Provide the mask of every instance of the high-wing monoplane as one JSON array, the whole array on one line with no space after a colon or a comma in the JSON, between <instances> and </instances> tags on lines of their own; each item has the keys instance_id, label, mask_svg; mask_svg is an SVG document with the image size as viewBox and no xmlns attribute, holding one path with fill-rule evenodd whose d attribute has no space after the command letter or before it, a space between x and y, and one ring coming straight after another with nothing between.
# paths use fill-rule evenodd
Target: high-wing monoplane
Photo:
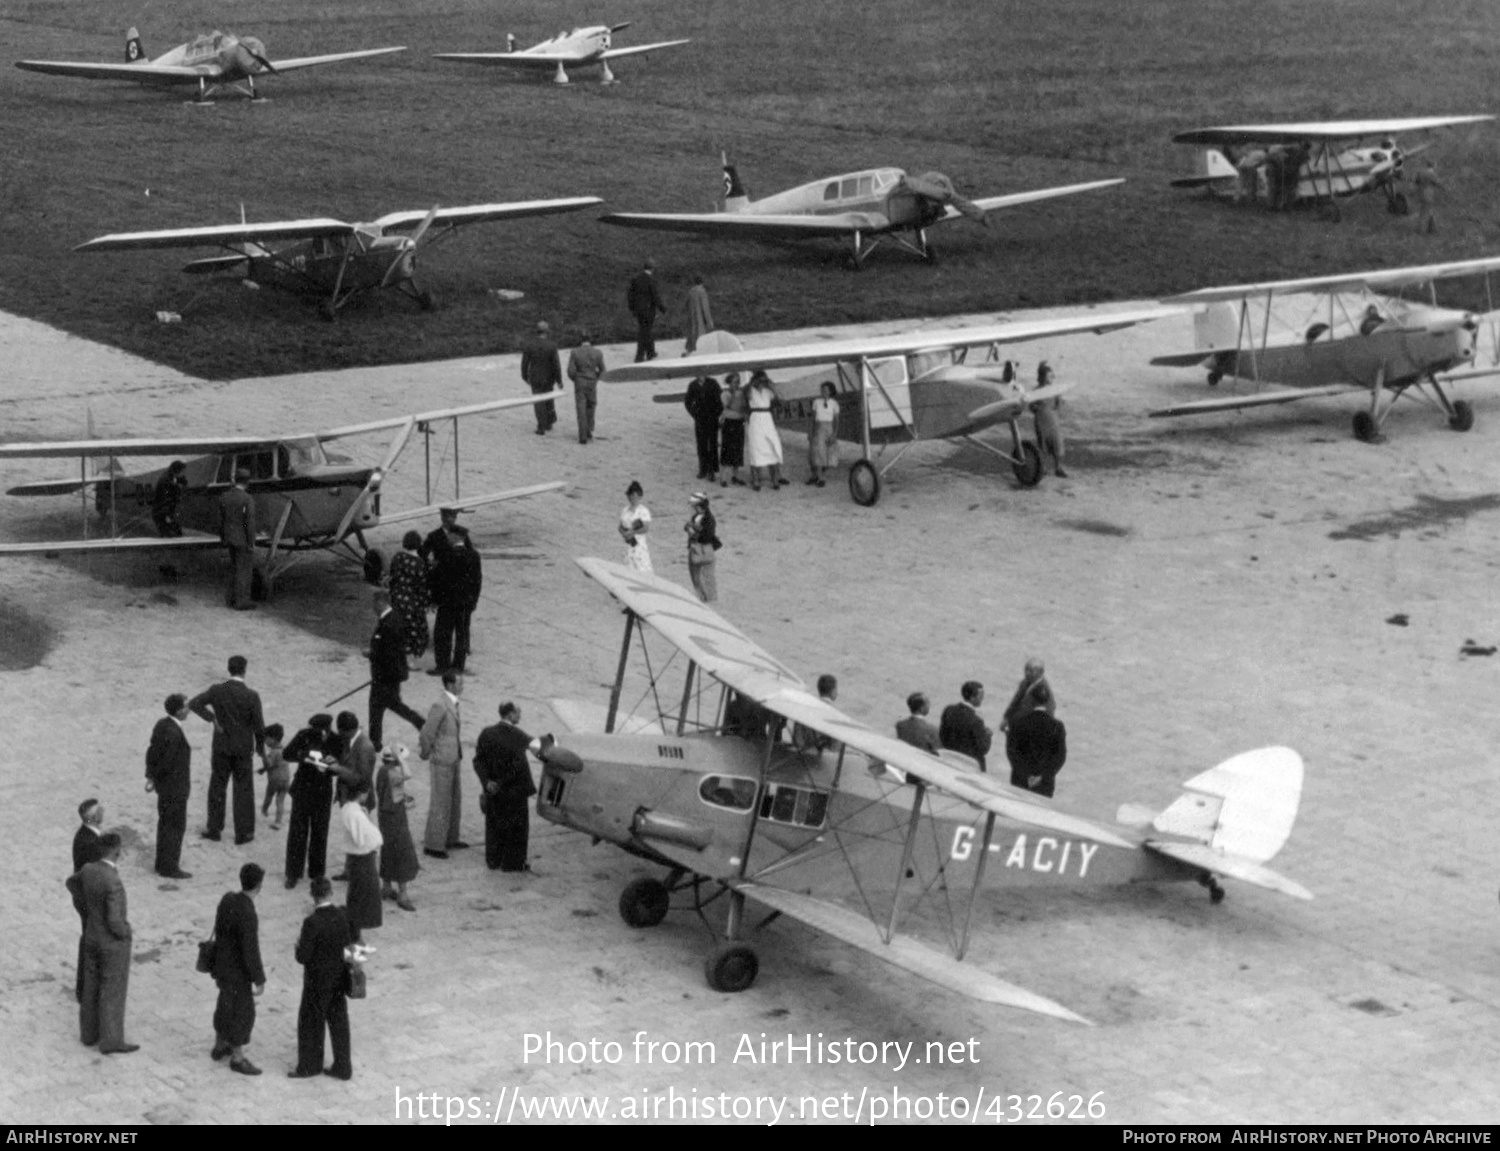
<instances>
[{"instance_id":1,"label":"high-wing monoplane","mask_svg":"<svg viewBox=\"0 0 1500 1151\"><path fill-rule=\"evenodd\" d=\"M1113 827L1071 815L1040 796L1012 787L959 753L930 754L842 714L806 688L798 676L684 589L657 576L589 557L576 562L626 609L624 640L607 710L559 700L552 707L573 732L541 747L540 815L667 869L666 878L640 877L624 888L618 908L626 923L642 929L661 923L679 893L701 917L706 903L727 895L726 927L705 968L710 985L721 991L744 991L756 978L760 961L747 943L750 903L787 916L954 991L988 1001L1086 1023L1058 1003L1004 981L964 959L981 887L1042 886L1059 889L1158 881L1197 881L1219 903L1224 875L1295 897L1311 898L1306 889L1266 867L1290 835L1300 801L1304 765L1290 748L1266 748L1236 756L1186 782L1187 792L1159 814L1128 804ZM638 639L646 675L626 675ZM802 738L783 742L786 725L797 725ZM951 956L922 938L941 939ZM645 716L629 705L637 691Z\"/></svg>"},{"instance_id":2,"label":"high-wing monoplane","mask_svg":"<svg viewBox=\"0 0 1500 1151\"><path fill-rule=\"evenodd\" d=\"M1410 210L1407 196L1396 187L1404 174L1404 162L1427 147L1404 149L1396 143L1396 135L1493 120L1492 114L1393 119L1229 126L1200 129L1175 135L1174 143L1202 146L1198 175L1172 181L1174 187L1206 189L1212 194L1283 209L1304 201L1335 203L1337 198L1378 190L1385 194L1389 212L1404 215Z\"/></svg>"},{"instance_id":3,"label":"high-wing monoplane","mask_svg":"<svg viewBox=\"0 0 1500 1151\"><path fill-rule=\"evenodd\" d=\"M1475 420L1470 402L1451 399L1443 385L1453 379L1496 373L1500 366L1475 363L1481 325L1500 322L1492 304L1484 314L1436 305L1435 285L1438 280L1484 276L1489 300L1489 274L1500 270L1500 257L1458 262L1207 289L1168 299L1166 303L1199 306L1195 319L1195 351L1152 358L1153 365L1181 367L1206 365L1210 387L1229 376L1249 380L1256 389L1219 398L1189 402L1151 412L1151 416L1179 416L1286 403L1318 397L1354 393L1369 396L1368 407L1353 414L1353 434L1364 442L1376 441L1395 402L1404 397L1425 400L1443 412L1454 431L1468 431ZM1428 302L1403 298L1399 292L1429 288Z\"/></svg>"},{"instance_id":4,"label":"high-wing monoplane","mask_svg":"<svg viewBox=\"0 0 1500 1151\"><path fill-rule=\"evenodd\" d=\"M414 434L435 435L435 427L450 422L455 461L460 418L536 404L567 394L561 390L538 396L519 397L378 420L316 432L263 436L219 436L145 439L126 438L0 444L0 460L74 458L81 464L78 478L22 484L6 491L11 496L80 496L83 515L83 539L0 544L0 556L125 551L172 552L220 548L219 499L231 487L237 469L250 472L248 491L255 501L260 545L267 550L258 568L267 588L300 556L312 550L337 549L362 564L367 578L377 582L385 565L381 553L366 543L365 533L379 526L435 516L440 506L468 509L564 488L561 481L466 497L461 495L456 462L453 495L433 503L433 474L429 452L425 505L392 513L381 510L381 484ZM186 457L177 513L181 535L143 535L153 511L153 496L167 466L127 475L119 461L123 458L165 458ZM326 450L329 442L393 429L395 434L379 464L372 466ZM104 523L105 535L90 539L89 496Z\"/></svg>"},{"instance_id":5,"label":"high-wing monoplane","mask_svg":"<svg viewBox=\"0 0 1500 1151\"><path fill-rule=\"evenodd\" d=\"M758 200L750 201L734 165L724 161L724 211L693 214L610 213L600 218L602 222L639 229L703 233L724 238L779 241L837 238L851 243L850 265L858 269L870 253L886 240L933 263L937 257L927 238L928 227L961 217L985 223L989 211L1119 185L1124 179L1111 179L1004 195L970 201L957 194L950 178L935 171L912 177L899 168L879 168L828 177Z\"/></svg>"},{"instance_id":6,"label":"high-wing monoplane","mask_svg":"<svg viewBox=\"0 0 1500 1151\"><path fill-rule=\"evenodd\" d=\"M132 28L127 32L124 63L25 60L16 63L17 68L40 73L87 79L122 80L156 86L197 85L196 103L206 103L219 92L234 92L260 100L255 84L256 77L404 51L405 47L389 47L273 61L267 58L265 45L260 39L217 31L198 36L152 60L146 59L138 29Z\"/></svg>"},{"instance_id":7,"label":"high-wing monoplane","mask_svg":"<svg viewBox=\"0 0 1500 1151\"><path fill-rule=\"evenodd\" d=\"M355 297L378 288L393 288L412 298L427 311L436 308L435 293L416 284L415 271L419 251L450 236L465 224L570 212L601 203L596 196L394 212L366 224L323 218L104 235L80 245L74 251L107 252L146 249L217 246L230 254L195 260L182 269L189 273L230 273L249 283L272 285L322 296L321 315L330 320ZM281 239L297 242L274 250L264 245Z\"/></svg>"},{"instance_id":8,"label":"high-wing monoplane","mask_svg":"<svg viewBox=\"0 0 1500 1151\"><path fill-rule=\"evenodd\" d=\"M612 47L612 35L630 26L629 21L618 25L581 27L558 35L524 50L516 50L516 36L508 34L506 52L434 54L436 59L502 67L522 71L552 71L555 84L570 84L567 68L598 66L601 71L601 83L611 84L617 81L610 67L610 61L689 43L687 38L623 48Z\"/></svg>"},{"instance_id":9,"label":"high-wing monoplane","mask_svg":"<svg viewBox=\"0 0 1500 1151\"><path fill-rule=\"evenodd\" d=\"M834 382L840 407L836 436L860 444L861 457L849 470L850 497L865 507L878 502L884 476L916 441L960 438L1006 461L1023 487L1036 486L1043 472L1038 446L1021 438L1018 421L1031 404L1047 401L1070 389L1072 382L1029 389L1023 381L1008 379L998 351L1003 345L1086 332L1104 333L1180 313L1178 308L1155 307L1044 320L1013 321L962 329L936 330L746 351L730 333L712 333L700 340L697 354L676 359L665 358L609 369L602 378L610 383L698 377L825 365L833 369L775 385L778 399L772 413L777 422L805 431L823 380ZM1010 451L979 438L979 433L1004 424L1011 432ZM872 445L901 444L890 460L878 465L872 460ZM966 362L972 348L987 348L983 362ZM656 396L657 402L677 402L678 396Z\"/></svg>"}]
</instances>

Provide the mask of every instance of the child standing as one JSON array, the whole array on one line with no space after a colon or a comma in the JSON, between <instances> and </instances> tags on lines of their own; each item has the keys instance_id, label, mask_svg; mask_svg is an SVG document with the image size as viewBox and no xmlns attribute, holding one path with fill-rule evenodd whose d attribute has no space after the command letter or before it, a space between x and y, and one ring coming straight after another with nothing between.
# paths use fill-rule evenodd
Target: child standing
<instances>
[{"instance_id":1,"label":"child standing","mask_svg":"<svg viewBox=\"0 0 1500 1151\"><path fill-rule=\"evenodd\" d=\"M264 737L265 755L261 772L268 775L265 797L261 810L262 817L268 814L273 798L276 805L276 815L271 825L272 829L280 829L285 801L290 785L290 768L283 758L282 751L284 728L279 723L266 726Z\"/></svg>"}]
</instances>

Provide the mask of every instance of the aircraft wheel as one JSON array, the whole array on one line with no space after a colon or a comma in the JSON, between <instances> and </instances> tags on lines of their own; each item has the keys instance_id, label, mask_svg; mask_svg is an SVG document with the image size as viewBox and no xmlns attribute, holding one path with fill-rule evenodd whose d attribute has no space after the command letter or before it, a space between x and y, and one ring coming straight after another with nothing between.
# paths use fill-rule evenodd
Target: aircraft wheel
<instances>
[{"instance_id":1,"label":"aircraft wheel","mask_svg":"<svg viewBox=\"0 0 1500 1151\"><path fill-rule=\"evenodd\" d=\"M1454 431L1465 432L1471 430L1474 424L1474 411L1470 402L1462 400L1456 400L1453 404L1453 414L1450 420L1450 426Z\"/></svg>"},{"instance_id":2,"label":"aircraft wheel","mask_svg":"<svg viewBox=\"0 0 1500 1151\"><path fill-rule=\"evenodd\" d=\"M331 301L325 300L319 304L319 314L327 321L331 322L335 320L337 312L336 308Z\"/></svg>"},{"instance_id":3,"label":"aircraft wheel","mask_svg":"<svg viewBox=\"0 0 1500 1151\"><path fill-rule=\"evenodd\" d=\"M119 498L119 494L115 487L114 480L101 483L96 483L94 487L94 498L95 508L98 515L108 517L111 508Z\"/></svg>"},{"instance_id":4,"label":"aircraft wheel","mask_svg":"<svg viewBox=\"0 0 1500 1151\"><path fill-rule=\"evenodd\" d=\"M362 561L363 577L366 583L376 586L380 585L385 572L386 565L383 555L378 549L372 548L366 550Z\"/></svg>"},{"instance_id":5,"label":"aircraft wheel","mask_svg":"<svg viewBox=\"0 0 1500 1151\"><path fill-rule=\"evenodd\" d=\"M417 301L422 308L426 311L435 311L438 305L436 295L429 289L423 289L417 295Z\"/></svg>"},{"instance_id":6,"label":"aircraft wheel","mask_svg":"<svg viewBox=\"0 0 1500 1151\"><path fill-rule=\"evenodd\" d=\"M1223 373L1217 370L1212 370L1208 373L1207 382L1209 387L1215 387L1223 380Z\"/></svg>"},{"instance_id":7,"label":"aircraft wheel","mask_svg":"<svg viewBox=\"0 0 1500 1151\"><path fill-rule=\"evenodd\" d=\"M1353 431L1356 438L1362 442L1369 443L1376 442L1379 434L1374 419L1368 411L1360 410L1353 415Z\"/></svg>"},{"instance_id":8,"label":"aircraft wheel","mask_svg":"<svg viewBox=\"0 0 1500 1151\"><path fill-rule=\"evenodd\" d=\"M1013 471L1018 482L1024 489L1038 486L1043 474L1043 464L1040 452L1036 445L1028 441L1021 445L1022 460L1013 465Z\"/></svg>"},{"instance_id":9,"label":"aircraft wheel","mask_svg":"<svg viewBox=\"0 0 1500 1151\"><path fill-rule=\"evenodd\" d=\"M860 460L853 464L850 470L848 482L851 497L859 506L869 507L877 504L881 493L881 480L878 472L868 460Z\"/></svg>"},{"instance_id":10,"label":"aircraft wheel","mask_svg":"<svg viewBox=\"0 0 1500 1151\"><path fill-rule=\"evenodd\" d=\"M930 266L934 266L938 264L939 260L935 249L929 245L925 249L923 255L924 261Z\"/></svg>"},{"instance_id":11,"label":"aircraft wheel","mask_svg":"<svg viewBox=\"0 0 1500 1151\"><path fill-rule=\"evenodd\" d=\"M728 993L735 993L750 989L758 974L758 959L752 948L741 944L725 944L717 949L706 959L705 972L708 984L715 990Z\"/></svg>"},{"instance_id":12,"label":"aircraft wheel","mask_svg":"<svg viewBox=\"0 0 1500 1151\"><path fill-rule=\"evenodd\" d=\"M1410 207L1409 200L1403 192L1395 192L1388 201L1388 209L1391 214L1403 216L1410 214Z\"/></svg>"},{"instance_id":13,"label":"aircraft wheel","mask_svg":"<svg viewBox=\"0 0 1500 1151\"><path fill-rule=\"evenodd\" d=\"M619 901L619 911L624 922L633 928L649 928L660 924L668 912L670 905L670 894L665 884L654 878L644 877L633 880L623 889Z\"/></svg>"}]
</instances>

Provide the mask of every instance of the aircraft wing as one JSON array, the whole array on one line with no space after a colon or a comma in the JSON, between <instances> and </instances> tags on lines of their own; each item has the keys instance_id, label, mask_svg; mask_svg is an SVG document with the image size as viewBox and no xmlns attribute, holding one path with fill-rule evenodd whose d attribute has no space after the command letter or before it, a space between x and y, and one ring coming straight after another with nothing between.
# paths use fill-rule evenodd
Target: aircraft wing
<instances>
[{"instance_id":1,"label":"aircraft wing","mask_svg":"<svg viewBox=\"0 0 1500 1151\"><path fill-rule=\"evenodd\" d=\"M554 481L521 488L472 497L446 499L440 502L391 514L381 513L379 523L383 525L405 522L418 519L429 519L437 515L441 508L456 508L462 510L469 510L496 503L564 489L569 485L563 481Z\"/></svg>"},{"instance_id":2,"label":"aircraft wing","mask_svg":"<svg viewBox=\"0 0 1500 1151\"><path fill-rule=\"evenodd\" d=\"M610 49L601 54L604 60L612 60L646 53L657 50L690 43L690 39L681 39L670 41L660 42L644 45Z\"/></svg>"},{"instance_id":3,"label":"aircraft wing","mask_svg":"<svg viewBox=\"0 0 1500 1151\"><path fill-rule=\"evenodd\" d=\"M987 198L973 201L974 205L985 212L1016 206L1037 201L1071 195L1125 183L1123 177L1037 190ZM963 213L953 205L947 205L943 219L955 219L963 217Z\"/></svg>"},{"instance_id":4,"label":"aircraft wing","mask_svg":"<svg viewBox=\"0 0 1500 1151\"><path fill-rule=\"evenodd\" d=\"M1246 125L1205 128L1177 134L1172 138L1175 143L1212 146L1247 144L1295 144L1308 141L1332 142L1429 130L1445 127L1494 120L1493 114L1456 116L1317 122L1290 124Z\"/></svg>"},{"instance_id":5,"label":"aircraft wing","mask_svg":"<svg viewBox=\"0 0 1500 1151\"><path fill-rule=\"evenodd\" d=\"M714 678L772 711L975 806L1018 823L1126 848L1136 845L1091 822L1053 809L1046 800L991 776L954 765L889 736L882 735L831 707L808 691L796 675L684 589L657 576L594 558L578 558L579 567Z\"/></svg>"},{"instance_id":6,"label":"aircraft wing","mask_svg":"<svg viewBox=\"0 0 1500 1151\"><path fill-rule=\"evenodd\" d=\"M311 67L395 53L407 50L404 46L397 46L324 55L273 61L272 66L275 72L286 72Z\"/></svg>"},{"instance_id":7,"label":"aircraft wing","mask_svg":"<svg viewBox=\"0 0 1500 1151\"><path fill-rule=\"evenodd\" d=\"M75 441L49 441L0 444L0 459L101 457L108 456L165 456L207 454L223 454L258 450L273 446L285 439L301 438L296 436L276 437L223 437L140 439L95 439Z\"/></svg>"},{"instance_id":8,"label":"aircraft wing","mask_svg":"<svg viewBox=\"0 0 1500 1151\"><path fill-rule=\"evenodd\" d=\"M869 918L813 896L757 883L732 883L736 890L775 910L945 988L978 1000L1031 1011L1090 1026L1090 1021L1051 1000L1004 981L971 964L961 962L908 937L894 934L888 942Z\"/></svg>"},{"instance_id":9,"label":"aircraft wing","mask_svg":"<svg viewBox=\"0 0 1500 1151\"><path fill-rule=\"evenodd\" d=\"M599 59L597 53L587 52L545 53L528 50L524 51L473 53L450 53L434 54L433 58L450 61L507 67L523 70L555 70L558 65L570 66L583 64Z\"/></svg>"},{"instance_id":10,"label":"aircraft wing","mask_svg":"<svg viewBox=\"0 0 1500 1151\"><path fill-rule=\"evenodd\" d=\"M1102 333L1182 313L1178 308L1159 306L1110 313L1106 311L1054 319L1011 321L974 327L942 330L921 330L899 335L809 343L786 347L661 359L609 369L602 378L607 382L638 382L739 372L821 365L885 357L946 348L960 348L1015 343L1085 332Z\"/></svg>"},{"instance_id":11,"label":"aircraft wing","mask_svg":"<svg viewBox=\"0 0 1500 1151\"><path fill-rule=\"evenodd\" d=\"M316 439L323 442L400 427L410 420L418 424L528 406L554 400L570 394L567 388L559 388L547 393L527 395L469 405L391 417L359 424L341 427L317 433Z\"/></svg>"},{"instance_id":12,"label":"aircraft wing","mask_svg":"<svg viewBox=\"0 0 1500 1151\"><path fill-rule=\"evenodd\" d=\"M1322 293L1368 289L1375 291L1395 290L1430 283L1436 280L1484 274L1500 270L1500 256L1468 260L1289 280L1261 282L1198 290L1163 300L1169 304L1194 304L1244 300L1248 297Z\"/></svg>"},{"instance_id":13,"label":"aircraft wing","mask_svg":"<svg viewBox=\"0 0 1500 1151\"><path fill-rule=\"evenodd\" d=\"M101 553L137 551L165 552L215 550L224 548L222 541L216 536L195 534L166 538L144 537L123 537L27 543L0 543L0 557L22 555L54 555L64 553Z\"/></svg>"},{"instance_id":14,"label":"aircraft wing","mask_svg":"<svg viewBox=\"0 0 1500 1151\"><path fill-rule=\"evenodd\" d=\"M145 62L124 63L43 61L16 61L16 68L39 73L93 79L127 80L151 84L195 83L206 76L211 77L217 73L217 67L197 67L158 65Z\"/></svg>"},{"instance_id":15,"label":"aircraft wing","mask_svg":"<svg viewBox=\"0 0 1500 1151\"><path fill-rule=\"evenodd\" d=\"M475 205L437 210L433 215L434 223L451 227L480 222L575 211L603 203L599 197L574 197L557 199ZM385 232L411 230L421 224L429 214L428 210L410 210L387 214L373 223Z\"/></svg>"},{"instance_id":16,"label":"aircraft wing","mask_svg":"<svg viewBox=\"0 0 1500 1151\"><path fill-rule=\"evenodd\" d=\"M128 233L111 234L95 238L75 247L74 251L112 251L252 243L283 239L302 239L353 234L354 225L328 218L310 218L300 220Z\"/></svg>"},{"instance_id":17,"label":"aircraft wing","mask_svg":"<svg viewBox=\"0 0 1500 1151\"><path fill-rule=\"evenodd\" d=\"M1369 389L1351 384L1332 384L1315 387L1280 389L1250 394L1190 402L1152 411L1147 414L1152 418L1191 415L1289 403L1314 398L1357 392L1368 394Z\"/></svg>"},{"instance_id":18,"label":"aircraft wing","mask_svg":"<svg viewBox=\"0 0 1500 1151\"><path fill-rule=\"evenodd\" d=\"M886 228L890 222L884 217L863 213L842 213L823 215L799 214L766 214L747 212L716 212L695 214L610 213L600 217L600 222L638 229L700 233L749 239L791 240L848 236L856 231L865 232Z\"/></svg>"}]
</instances>

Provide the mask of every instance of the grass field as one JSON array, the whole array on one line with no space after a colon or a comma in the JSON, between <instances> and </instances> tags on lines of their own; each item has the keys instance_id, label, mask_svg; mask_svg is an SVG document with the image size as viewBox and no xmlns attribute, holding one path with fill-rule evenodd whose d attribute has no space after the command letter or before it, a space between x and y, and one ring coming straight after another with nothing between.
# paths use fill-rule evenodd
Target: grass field
<instances>
[{"instance_id":1,"label":"grass field","mask_svg":"<svg viewBox=\"0 0 1500 1151\"><path fill-rule=\"evenodd\" d=\"M330 366L413 361L511 350L537 318L549 318L567 341L584 324L608 340L631 336L624 284L646 254L656 255L676 332L691 274L706 275L720 325L739 331L1158 295L1210 284L1475 256L1495 249L1491 203L1500 175L1500 127L1441 133L1434 150L1446 188L1441 234L1427 239L1372 196L1353 203L1336 225L1309 211L1280 216L1197 200L1166 187L1192 160L1169 136L1190 126L1251 120L1490 112L1500 77L1500 7L1478 0L1419 6L1397 0L1118 3L1114 0L826 0L822 3L637 0L606 6L440 0L372 0L312 6L285 0L122 7L97 0L12 0L0 15L5 44L14 58L120 59L125 23L137 23L152 54L215 26L263 37L272 58L406 43L407 54L267 79L268 103L187 107L179 93L2 70L0 306L207 377L230 378ZM729 147L755 196L849 169L886 164L946 172L966 195L990 195L1053 183L1126 176L1124 189L999 213L986 228L959 222L935 231L937 266L883 251L859 274L843 271L840 248L784 248L607 229L588 214L471 228L433 251L422 271L444 304L432 315L387 292L323 323L308 300L178 274L184 252L76 256L69 249L102 232L234 222L320 215L356 220L436 204L596 194L617 210L707 210L718 191L717 151ZM433 51L501 50L508 30L525 46L574 23L635 21L620 44L690 35L691 46L619 64L612 89L581 72L571 88L430 60ZM525 299L504 304L489 289L520 288ZM182 312L183 324L156 324L158 308Z\"/></svg>"}]
</instances>

